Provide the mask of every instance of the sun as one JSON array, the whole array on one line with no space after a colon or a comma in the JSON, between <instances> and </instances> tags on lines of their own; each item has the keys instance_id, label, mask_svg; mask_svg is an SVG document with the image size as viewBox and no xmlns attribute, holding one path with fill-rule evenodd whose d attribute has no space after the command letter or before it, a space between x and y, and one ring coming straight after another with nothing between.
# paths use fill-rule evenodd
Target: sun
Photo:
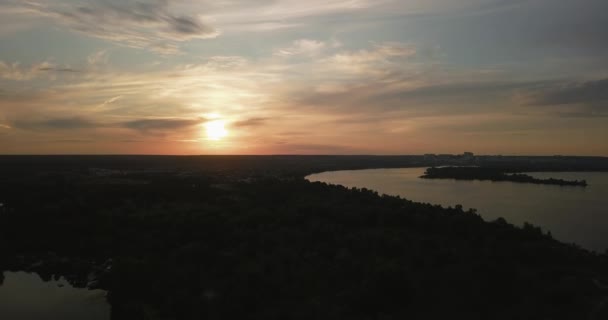
<instances>
[{"instance_id":1,"label":"sun","mask_svg":"<svg viewBox=\"0 0 608 320\"><path fill-rule=\"evenodd\" d=\"M225 122L222 120L213 120L206 123L205 124L206 134L209 140L219 140L227 136L228 132L225 127Z\"/></svg>"}]
</instances>

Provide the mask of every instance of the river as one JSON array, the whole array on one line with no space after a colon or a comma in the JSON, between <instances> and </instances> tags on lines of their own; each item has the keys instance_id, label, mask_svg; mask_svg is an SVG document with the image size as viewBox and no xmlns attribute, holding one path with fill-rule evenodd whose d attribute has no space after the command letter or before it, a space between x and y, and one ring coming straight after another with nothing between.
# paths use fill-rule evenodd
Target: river
<instances>
[{"instance_id":1,"label":"river","mask_svg":"<svg viewBox=\"0 0 608 320\"><path fill-rule=\"evenodd\" d=\"M73 320L87 319L92 320L109 320L111 308L106 299L106 292L102 290L90 290L82 288L74 288L63 278L45 282L36 273L14 272L4 272L4 280L0 287L0 319L13 320L46 320L50 319Z\"/></svg>"},{"instance_id":2,"label":"river","mask_svg":"<svg viewBox=\"0 0 608 320\"><path fill-rule=\"evenodd\" d=\"M563 242L574 243L588 249L602 252L608 248L608 172L555 172L527 173L538 178L559 178L567 180L587 180L589 187L580 187L515 183L509 182L474 181L434 179L419 179L426 168L405 168L403 169L379 169L325 172L311 175L306 178L310 181L317 181L349 187L368 188L383 194L396 195L413 201L452 206L460 203L466 209L474 207L487 222L502 217L512 224L519 225L528 222L541 227L545 231L551 231L553 237Z\"/></svg>"}]
</instances>

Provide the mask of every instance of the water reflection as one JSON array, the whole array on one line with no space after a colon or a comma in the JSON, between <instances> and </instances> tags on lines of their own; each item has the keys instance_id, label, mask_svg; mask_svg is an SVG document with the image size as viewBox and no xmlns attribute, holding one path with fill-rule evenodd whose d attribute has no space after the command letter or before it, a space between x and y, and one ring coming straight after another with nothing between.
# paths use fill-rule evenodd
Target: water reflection
<instances>
[{"instance_id":1,"label":"water reflection","mask_svg":"<svg viewBox=\"0 0 608 320\"><path fill-rule=\"evenodd\" d=\"M529 222L551 231L554 237L565 242L573 242L591 250L604 251L608 246L608 173L587 172L529 173L538 178L556 178L568 180L586 180L589 184L587 188L514 183L508 182L437 180L421 179L417 178L424 173L425 168L408 168L406 169L384 169L326 172L309 176L309 180L343 185L349 187L363 187L387 194L398 195L413 201L453 206L460 203L466 209L475 207L485 220L493 220L499 217L504 217L511 223L518 225Z\"/></svg>"},{"instance_id":2,"label":"water reflection","mask_svg":"<svg viewBox=\"0 0 608 320\"><path fill-rule=\"evenodd\" d=\"M4 272L4 282L0 284L0 319L21 320L46 320L51 319L74 320L88 319L93 320L110 320L110 307L105 298L105 291L74 288L64 279L55 280L44 282L37 274L21 272Z\"/></svg>"}]
</instances>

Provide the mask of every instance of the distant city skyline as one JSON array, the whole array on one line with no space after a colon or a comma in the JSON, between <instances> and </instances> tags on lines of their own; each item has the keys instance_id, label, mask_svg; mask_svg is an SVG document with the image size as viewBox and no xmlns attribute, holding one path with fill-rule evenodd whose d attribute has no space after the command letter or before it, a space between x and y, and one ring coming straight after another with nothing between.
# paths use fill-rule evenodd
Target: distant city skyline
<instances>
[{"instance_id":1,"label":"distant city skyline","mask_svg":"<svg viewBox=\"0 0 608 320\"><path fill-rule=\"evenodd\" d=\"M313 0L307 1L285 0L186 1L178 0L0 0L0 154L462 154L463 150L485 155L571 155L608 156L608 2L604 0Z\"/></svg>"}]
</instances>

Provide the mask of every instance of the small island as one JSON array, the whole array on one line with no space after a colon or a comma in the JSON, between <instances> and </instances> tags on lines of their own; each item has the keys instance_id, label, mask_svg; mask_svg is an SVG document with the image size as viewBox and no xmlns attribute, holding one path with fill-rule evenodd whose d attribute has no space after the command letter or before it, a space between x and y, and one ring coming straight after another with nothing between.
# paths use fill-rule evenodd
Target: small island
<instances>
[{"instance_id":1,"label":"small island","mask_svg":"<svg viewBox=\"0 0 608 320\"><path fill-rule=\"evenodd\" d=\"M454 180L507 181L521 183L543 184L565 186L575 186L586 187L588 183L584 180L567 180L550 178L548 179L539 179L526 174L518 173L510 173L502 169L497 168L479 167L451 167L432 167L427 169L424 175L419 178L426 179L456 179Z\"/></svg>"}]
</instances>

